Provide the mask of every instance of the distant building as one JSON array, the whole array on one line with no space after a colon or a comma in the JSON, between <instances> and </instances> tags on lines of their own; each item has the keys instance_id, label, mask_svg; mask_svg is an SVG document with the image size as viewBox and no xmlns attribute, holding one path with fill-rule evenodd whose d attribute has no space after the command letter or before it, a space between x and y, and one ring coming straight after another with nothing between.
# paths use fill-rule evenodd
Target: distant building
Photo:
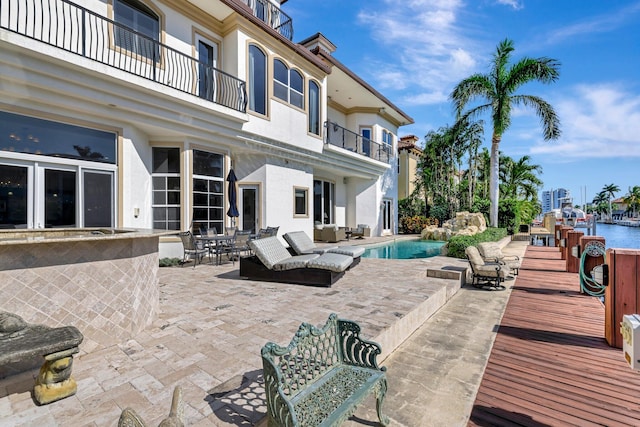
<instances>
[{"instance_id":1,"label":"distant building","mask_svg":"<svg viewBox=\"0 0 640 427\"><path fill-rule=\"evenodd\" d=\"M409 135L400 138L398 145L398 200L403 199L408 197L412 194L416 187L415 183L418 164L422 151L417 145L418 137L414 135Z\"/></svg>"},{"instance_id":2,"label":"distant building","mask_svg":"<svg viewBox=\"0 0 640 427\"><path fill-rule=\"evenodd\" d=\"M546 190L542 192L542 198L541 202L542 206L542 212L549 212L554 209L558 209L562 208L564 203L571 203L571 195L569 190L562 188L557 188L559 189Z\"/></svg>"}]
</instances>

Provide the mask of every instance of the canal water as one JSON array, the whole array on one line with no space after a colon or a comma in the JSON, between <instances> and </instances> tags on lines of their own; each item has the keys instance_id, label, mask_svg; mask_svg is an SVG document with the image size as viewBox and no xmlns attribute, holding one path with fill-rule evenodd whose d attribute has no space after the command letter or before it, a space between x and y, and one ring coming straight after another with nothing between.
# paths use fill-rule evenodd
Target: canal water
<instances>
[{"instance_id":1,"label":"canal water","mask_svg":"<svg viewBox=\"0 0 640 427\"><path fill-rule=\"evenodd\" d=\"M605 244L606 248L619 248L640 249L640 227L631 227L612 224L596 223L596 235L601 236L605 238ZM584 229L575 229L581 231ZM584 230L586 235L587 235L586 230Z\"/></svg>"}]
</instances>

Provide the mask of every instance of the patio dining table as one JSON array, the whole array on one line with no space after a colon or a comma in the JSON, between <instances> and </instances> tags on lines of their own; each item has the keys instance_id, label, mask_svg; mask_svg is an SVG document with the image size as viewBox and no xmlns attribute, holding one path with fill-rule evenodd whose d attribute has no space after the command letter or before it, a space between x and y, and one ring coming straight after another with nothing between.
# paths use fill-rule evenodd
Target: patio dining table
<instances>
[{"instance_id":1,"label":"patio dining table","mask_svg":"<svg viewBox=\"0 0 640 427\"><path fill-rule=\"evenodd\" d=\"M221 256L226 243L229 248L233 244L234 236L220 235L216 235L210 236L202 235L200 236L196 236L195 239L203 242L209 247L211 252L212 245L215 245L216 265L221 265Z\"/></svg>"}]
</instances>

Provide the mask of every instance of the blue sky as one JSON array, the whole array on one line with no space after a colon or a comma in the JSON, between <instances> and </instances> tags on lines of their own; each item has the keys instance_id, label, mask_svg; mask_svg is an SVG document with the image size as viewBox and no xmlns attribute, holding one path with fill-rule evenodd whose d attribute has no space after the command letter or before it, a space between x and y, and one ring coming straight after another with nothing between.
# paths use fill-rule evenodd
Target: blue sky
<instances>
[{"instance_id":1,"label":"blue sky","mask_svg":"<svg viewBox=\"0 0 640 427\"><path fill-rule=\"evenodd\" d=\"M577 205L590 200L607 184L617 184L621 190L616 196L624 196L632 185L640 185L640 14L640 1L540 0L370 0L289 0L282 9L294 19L294 41L300 41L319 31L338 47L334 56L412 117L416 124L400 128L399 135L415 134L422 142L429 131L455 122L449 95L459 81L477 72L488 73L493 53L498 43L505 38L513 39L515 47L514 61L524 57L549 57L561 61L560 80L550 85L528 84L522 87L519 93L540 96L553 105L560 117L562 136L556 141L544 141L537 116L527 109L515 109L511 126L502 137L501 151L515 159L529 154L532 163L542 165L543 190L562 187L570 190ZM490 146L490 117L483 117L487 125L486 147Z\"/></svg>"}]
</instances>

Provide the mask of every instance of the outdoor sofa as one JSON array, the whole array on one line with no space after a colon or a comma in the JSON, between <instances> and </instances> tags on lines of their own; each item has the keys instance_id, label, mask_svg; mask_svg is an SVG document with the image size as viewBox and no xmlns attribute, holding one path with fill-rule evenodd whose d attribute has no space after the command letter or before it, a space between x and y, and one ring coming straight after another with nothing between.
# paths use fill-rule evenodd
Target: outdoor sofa
<instances>
[{"instance_id":1,"label":"outdoor sofa","mask_svg":"<svg viewBox=\"0 0 640 427\"><path fill-rule=\"evenodd\" d=\"M346 228L339 227L335 224L316 224L314 227L314 240L319 241L323 241L335 243L341 240L347 240L346 232Z\"/></svg>"},{"instance_id":2,"label":"outdoor sofa","mask_svg":"<svg viewBox=\"0 0 640 427\"><path fill-rule=\"evenodd\" d=\"M254 280L301 284L306 285L329 287L345 274L346 270L351 266L354 260L351 256L337 253L309 254L292 256L284 245L277 237L269 237L261 239L252 240L248 243L255 255L240 258L240 276Z\"/></svg>"},{"instance_id":3,"label":"outdoor sofa","mask_svg":"<svg viewBox=\"0 0 640 427\"><path fill-rule=\"evenodd\" d=\"M296 255L334 253L352 256L354 260L351 266L352 267L356 265L360 262L361 257L366 250L360 246L341 246L319 247L314 244L314 243L304 231L295 231L293 232L284 233L283 237L293 251L295 256Z\"/></svg>"}]
</instances>

